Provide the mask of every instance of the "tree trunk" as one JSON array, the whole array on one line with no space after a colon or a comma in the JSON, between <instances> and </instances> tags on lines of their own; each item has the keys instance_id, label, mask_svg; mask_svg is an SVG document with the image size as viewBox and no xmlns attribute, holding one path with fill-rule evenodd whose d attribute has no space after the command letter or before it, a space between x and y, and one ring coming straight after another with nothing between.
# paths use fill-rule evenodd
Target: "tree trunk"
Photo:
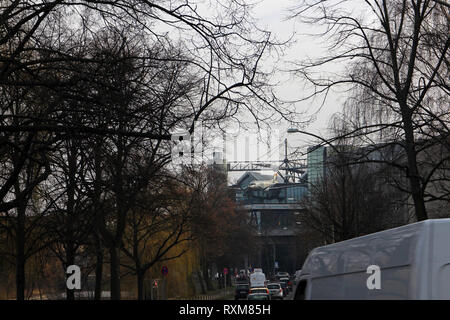
<instances>
[{"instance_id":1,"label":"tree trunk","mask_svg":"<svg viewBox=\"0 0 450 320\"><path fill-rule=\"evenodd\" d=\"M119 253L118 248L117 248L113 245L109 248L110 254L110 284L111 296L111 300L120 300L121 296L120 281L120 264Z\"/></svg>"},{"instance_id":2,"label":"tree trunk","mask_svg":"<svg viewBox=\"0 0 450 320\"><path fill-rule=\"evenodd\" d=\"M219 281L218 286L219 284L219 289L223 289L224 287L224 282L223 273L221 272L219 272Z\"/></svg>"},{"instance_id":3,"label":"tree trunk","mask_svg":"<svg viewBox=\"0 0 450 320\"><path fill-rule=\"evenodd\" d=\"M73 247L68 247L70 248L66 248L66 268L71 265L74 265L75 263L75 256ZM66 299L69 300L75 300L75 294L74 296L75 291L74 290L76 289L69 289L66 284Z\"/></svg>"},{"instance_id":4,"label":"tree trunk","mask_svg":"<svg viewBox=\"0 0 450 320\"><path fill-rule=\"evenodd\" d=\"M25 299L25 261L26 263L25 254L25 207L22 203L17 209L17 218L16 241L17 250L16 257L16 299L21 301Z\"/></svg>"},{"instance_id":5,"label":"tree trunk","mask_svg":"<svg viewBox=\"0 0 450 320\"><path fill-rule=\"evenodd\" d=\"M23 252L23 248L18 247L17 251L16 262L16 299L19 300L23 301L25 298L25 261Z\"/></svg>"},{"instance_id":6,"label":"tree trunk","mask_svg":"<svg viewBox=\"0 0 450 320\"><path fill-rule=\"evenodd\" d=\"M76 163L77 151L74 145L74 141L68 141L67 159L68 163L68 173L67 196L67 209L66 232L65 238L66 240L66 268L71 265L75 265L75 246L74 235L75 233L73 229L75 216L75 193L76 179L75 179L77 168ZM70 289L66 287L66 300L75 300L74 289Z\"/></svg>"},{"instance_id":7,"label":"tree trunk","mask_svg":"<svg viewBox=\"0 0 450 320\"><path fill-rule=\"evenodd\" d=\"M203 270L202 270L204 278L206 283L207 291L215 290L212 284L211 279L209 276L208 270L210 265L207 261L206 258L203 264Z\"/></svg>"},{"instance_id":8,"label":"tree trunk","mask_svg":"<svg viewBox=\"0 0 450 320\"><path fill-rule=\"evenodd\" d=\"M411 112L406 105L402 112L404 126L405 138L405 148L407 157L408 165L408 177L410 185L412 198L414 203L415 213L416 217L418 221L422 221L428 219L425 206L419 173L417 162L417 156L415 148L414 134L412 125Z\"/></svg>"},{"instance_id":9,"label":"tree trunk","mask_svg":"<svg viewBox=\"0 0 450 320\"><path fill-rule=\"evenodd\" d=\"M96 242L96 259L95 280L95 287L94 298L95 300L99 300L101 299L102 287L103 265L103 252L99 237L97 235L96 237L97 241Z\"/></svg>"},{"instance_id":10,"label":"tree trunk","mask_svg":"<svg viewBox=\"0 0 450 320\"><path fill-rule=\"evenodd\" d=\"M101 184L101 177L102 173L101 158L100 150L102 145L101 140L96 140L96 147L94 151L94 160L95 174L94 187L93 204L94 202L95 226L96 233L94 236L96 255L95 283L95 287L94 300L101 300L103 273L103 245L101 237L101 227L102 219L101 220L102 213L102 209L100 204Z\"/></svg>"},{"instance_id":11,"label":"tree trunk","mask_svg":"<svg viewBox=\"0 0 450 320\"><path fill-rule=\"evenodd\" d=\"M137 282L138 296L138 300L144 300L144 284L145 272L138 270L137 273Z\"/></svg>"}]
</instances>

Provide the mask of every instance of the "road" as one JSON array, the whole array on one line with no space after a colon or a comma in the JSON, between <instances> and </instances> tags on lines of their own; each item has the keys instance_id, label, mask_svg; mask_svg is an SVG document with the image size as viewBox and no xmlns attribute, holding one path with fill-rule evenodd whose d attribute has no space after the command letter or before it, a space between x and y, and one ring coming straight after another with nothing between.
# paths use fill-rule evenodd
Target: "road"
<instances>
[{"instance_id":1,"label":"road","mask_svg":"<svg viewBox=\"0 0 450 320\"><path fill-rule=\"evenodd\" d=\"M284 298L283 300L293 300L294 295L293 291L291 292L285 297ZM234 300L234 297L231 297L230 300ZM223 300L223 298L218 298L220 299L216 299L219 300Z\"/></svg>"},{"instance_id":2,"label":"road","mask_svg":"<svg viewBox=\"0 0 450 320\"><path fill-rule=\"evenodd\" d=\"M283 299L286 300L293 300L294 294L294 292L292 291Z\"/></svg>"}]
</instances>

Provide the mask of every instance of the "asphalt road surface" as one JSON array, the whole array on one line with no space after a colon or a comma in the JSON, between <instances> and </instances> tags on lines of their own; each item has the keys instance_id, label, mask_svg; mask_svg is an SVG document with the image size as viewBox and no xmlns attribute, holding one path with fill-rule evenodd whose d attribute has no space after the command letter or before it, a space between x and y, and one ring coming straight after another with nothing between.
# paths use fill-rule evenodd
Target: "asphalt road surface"
<instances>
[{"instance_id":1,"label":"asphalt road surface","mask_svg":"<svg viewBox=\"0 0 450 320\"><path fill-rule=\"evenodd\" d=\"M283 299L286 300L293 300L294 294L294 292L292 291Z\"/></svg>"}]
</instances>

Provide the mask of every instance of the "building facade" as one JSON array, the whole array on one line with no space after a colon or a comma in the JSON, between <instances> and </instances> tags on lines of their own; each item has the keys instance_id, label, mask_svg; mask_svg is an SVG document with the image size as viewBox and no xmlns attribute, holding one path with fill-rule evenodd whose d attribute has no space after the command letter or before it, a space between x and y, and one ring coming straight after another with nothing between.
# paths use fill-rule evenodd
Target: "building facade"
<instances>
[{"instance_id":1,"label":"building facade","mask_svg":"<svg viewBox=\"0 0 450 320\"><path fill-rule=\"evenodd\" d=\"M278 271L286 271L292 273L301 266L305 258L298 237L298 232L300 227L297 223L297 218L303 209L298 203L307 191L307 183L282 183L280 177L252 172L245 172L237 182L231 188L234 192L238 207L248 213L249 223L253 226L255 233L255 240L258 244L258 250L246 257L245 267L261 267L268 276L272 275Z\"/></svg>"}]
</instances>

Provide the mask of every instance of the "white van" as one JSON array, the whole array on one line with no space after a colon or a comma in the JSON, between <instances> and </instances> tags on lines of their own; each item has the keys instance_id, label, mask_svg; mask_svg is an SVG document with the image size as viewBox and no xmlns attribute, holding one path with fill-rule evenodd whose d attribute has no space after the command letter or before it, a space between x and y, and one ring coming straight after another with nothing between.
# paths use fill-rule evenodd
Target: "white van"
<instances>
[{"instance_id":1,"label":"white van","mask_svg":"<svg viewBox=\"0 0 450 320\"><path fill-rule=\"evenodd\" d=\"M255 270L250 276L250 286L251 288L260 287L265 287L266 283L266 278L264 273L262 273L262 269L259 269L257 272L255 268Z\"/></svg>"},{"instance_id":2,"label":"white van","mask_svg":"<svg viewBox=\"0 0 450 320\"><path fill-rule=\"evenodd\" d=\"M432 219L364 236L313 249L305 260L296 288L294 299L450 299L450 219ZM375 288L367 284L374 275L368 266L379 266L379 278L380 288Z\"/></svg>"}]
</instances>

